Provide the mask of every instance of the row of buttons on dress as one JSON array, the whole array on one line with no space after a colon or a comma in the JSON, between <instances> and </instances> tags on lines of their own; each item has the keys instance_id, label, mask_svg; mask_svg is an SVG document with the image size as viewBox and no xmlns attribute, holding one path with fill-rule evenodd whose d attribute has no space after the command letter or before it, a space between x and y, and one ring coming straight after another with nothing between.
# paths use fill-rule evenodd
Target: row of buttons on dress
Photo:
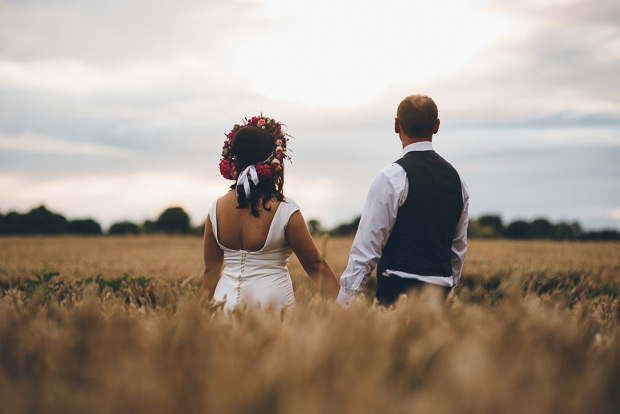
<instances>
[{"instance_id":1,"label":"row of buttons on dress","mask_svg":"<svg viewBox=\"0 0 620 414\"><path fill-rule=\"evenodd\" d=\"M240 272L238 277L237 294L236 299L236 303L240 303L241 289L241 285L243 280L242 275L244 275L245 271L246 261L247 252L242 250L241 255L241 260L240 265L241 267Z\"/></svg>"}]
</instances>

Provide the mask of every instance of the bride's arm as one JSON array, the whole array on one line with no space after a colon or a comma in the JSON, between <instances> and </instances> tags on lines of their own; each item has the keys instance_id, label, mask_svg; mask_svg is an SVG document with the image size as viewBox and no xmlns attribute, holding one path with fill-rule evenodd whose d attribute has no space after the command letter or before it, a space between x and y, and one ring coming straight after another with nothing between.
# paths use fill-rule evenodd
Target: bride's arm
<instances>
[{"instance_id":1,"label":"bride's arm","mask_svg":"<svg viewBox=\"0 0 620 414\"><path fill-rule=\"evenodd\" d=\"M285 232L286 240L299 260L303 268L319 287L319 289L333 299L337 297L340 287L332 269L323 258L317 248L310 234L303 217L300 211L296 211L290 218Z\"/></svg>"},{"instance_id":2,"label":"bride's arm","mask_svg":"<svg viewBox=\"0 0 620 414\"><path fill-rule=\"evenodd\" d=\"M212 229L212 224L209 217L207 217L204 234L204 262L205 266L204 275L203 286L207 291L210 299L212 298L217 284L220 278L223 261L223 253L214 237Z\"/></svg>"}]
</instances>

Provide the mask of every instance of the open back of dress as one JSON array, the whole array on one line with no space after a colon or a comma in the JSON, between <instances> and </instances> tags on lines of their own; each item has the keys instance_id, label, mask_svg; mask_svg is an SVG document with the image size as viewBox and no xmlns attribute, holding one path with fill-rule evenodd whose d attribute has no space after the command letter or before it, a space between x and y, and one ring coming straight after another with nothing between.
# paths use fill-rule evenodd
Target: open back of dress
<instances>
[{"instance_id":1,"label":"open back of dress","mask_svg":"<svg viewBox=\"0 0 620 414\"><path fill-rule=\"evenodd\" d=\"M286 241L285 230L291 215L300 208L292 199L285 198L278 207L272 220L264 246L259 251L233 250L226 247L221 244L218 237L217 216L217 199L212 205L209 212L213 234L219 246L224 251L224 267L214 293L214 300L225 302L224 310L230 310L242 302L252 306L258 304L265 307L270 305L279 310L285 305L290 305L295 301L291 279L286 264L292 251Z\"/></svg>"}]
</instances>

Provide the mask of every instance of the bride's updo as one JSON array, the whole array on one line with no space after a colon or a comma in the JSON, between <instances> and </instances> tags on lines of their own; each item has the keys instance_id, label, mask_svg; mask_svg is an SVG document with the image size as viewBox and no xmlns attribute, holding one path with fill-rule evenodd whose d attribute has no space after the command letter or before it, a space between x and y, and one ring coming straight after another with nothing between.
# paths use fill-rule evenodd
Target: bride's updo
<instances>
[{"instance_id":1,"label":"bride's updo","mask_svg":"<svg viewBox=\"0 0 620 414\"><path fill-rule=\"evenodd\" d=\"M273 153L276 146L274 137L264 129L252 126L245 126L237 131L232 139L231 152L239 167L239 171L243 171L249 166L261 163L268 159ZM249 203L251 210L251 214L257 217L259 216L258 206L261 201L263 209L268 210L267 203L274 198L279 201L284 200L283 191L283 166L276 170L269 168L271 173L269 178L262 177L258 183L249 182L251 190L250 197L246 198L245 190L238 191L238 204L237 208L246 208ZM237 181L230 187L234 190L237 186Z\"/></svg>"},{"instance_id":2,"label":"bride's updo","mask_svg":"<svg viewBox=\"0 0 620 414\"><path fill-rule=\"evenodd\" d=\"M241 171L249 166L265 160L271 155L274 147L274 138L265 130L257 127L247 126L238 131L235 135L232 144L232 153L239 165Z\"/></svg>"}]
</instances>

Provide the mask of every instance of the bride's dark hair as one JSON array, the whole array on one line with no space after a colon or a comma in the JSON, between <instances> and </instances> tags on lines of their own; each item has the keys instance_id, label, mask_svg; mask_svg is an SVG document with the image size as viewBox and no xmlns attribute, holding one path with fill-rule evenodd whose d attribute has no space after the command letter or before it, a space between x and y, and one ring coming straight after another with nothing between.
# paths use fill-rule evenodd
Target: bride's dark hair
<instances>
[{"instance_id":1,"label":"bride's dark hair","mask_svg":"<svg viewBox=\"0 0 620 414\"><path fill-rule=\"evenodd\" d=\"M246 126L241 129L234 135L231 148L232 154L237 161L239 168L239 172L244 171L247 167L264 161L272 155L275 144L274 138L264 129L252 126ZM251 196L247 198L244 190L241 187L237 197L238 204L237 208L246 208L250 205L252 215L259 217L258 205L261 201L263 209L268 211L272 208L266 208L267 203L274 198L281 202L284 198L283 193L283 185L284 179L283 168L279 171L273 171L270 179L261 179L256 186L250 179ZM237 186L237 180L230 188L234 190Z\"/></svg>"}]
</instances>

